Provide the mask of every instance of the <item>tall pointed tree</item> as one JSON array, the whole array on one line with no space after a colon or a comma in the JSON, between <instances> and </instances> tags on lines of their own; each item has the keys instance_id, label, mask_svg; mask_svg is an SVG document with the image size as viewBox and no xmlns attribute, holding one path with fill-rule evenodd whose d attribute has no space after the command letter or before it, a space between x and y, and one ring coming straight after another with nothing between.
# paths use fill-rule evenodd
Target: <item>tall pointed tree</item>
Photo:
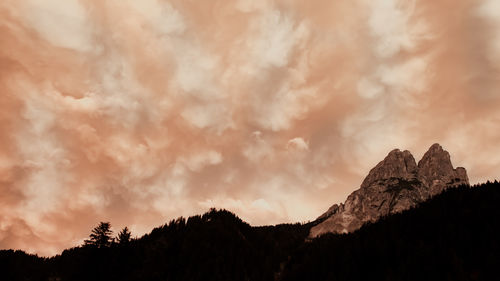
<instances>
[{"instance_id":1,"label":"tall pointed tree","mask_svg":"<svg viewBox=\"0 0 500 281\"><path fill-rule=\"evenodd\" d=\"M124 227L119 233L117 239L118 243L120 244L124 244L130 242L131 238L131 233L128 227Z\"/></svg>"},{"instance_id":2,"label":"tall pointed tree","mask_svg":"<svg viewBox=\"0 0 500 281\"><path fill-rule=\"evenodd\" d=\"M108 247L110 246L113 239L112 240L112 235L111 224L108 222L101 222L98 226L93 229L90 235L90 239L84 241L85 245L95 246L99 248Z\"/></svg>"}]
</instances>

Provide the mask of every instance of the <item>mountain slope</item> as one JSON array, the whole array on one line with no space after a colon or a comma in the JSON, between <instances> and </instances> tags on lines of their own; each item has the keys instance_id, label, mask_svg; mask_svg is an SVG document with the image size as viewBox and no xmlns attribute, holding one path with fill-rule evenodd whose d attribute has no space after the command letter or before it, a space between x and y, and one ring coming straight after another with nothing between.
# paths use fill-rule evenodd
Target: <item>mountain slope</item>
<instances>
[{"instance_id":1,"label":"mountain slope","mask_svg":"<svg viewBox=\"0 0 500 281\"><path fill-rule=\"evenodd\" d=\"M305 244L293 255L283 271L281 281L302 280L486 280L498 280L498 266L500 266L500 222L498 218L500 214L500 185L496 181L471 188L467 186L449 189L412 209L385 217L375 223L369 224L350 234L325 234Z\"/></svg>"},{"instance_id":2,"label":"mountain slope","mask_svg":"<svg viewBox=\"0 0 500 281\"><path fill-rule=\"evenodd\" d=\"M0 251L0 280L94 280L254 280L316 280L495 280L487 277L495 272L500 263L500 222L498 218L500 214L500 183L488 183L471 188L467 186L449 189L412 209L384 217L375 223L371 223L350 234L325 234L309 242L305 241L313 224L288 224L275 226L257 227L250 226L228 211L211 211L201 216L196 216L185 219L181 218L155 229L151 233L124 245L115 244L110 248L77 247L65 251L60 255L46 260L18 251Z\"/></svg>"},{"instance_id":3,"label":"mountain slope","mask_svg":"<svg viewBox=\"0 0 500 281\"><path fill-rule=\"evenodd\" d=\"M438 144L433 144L417 165L414 158L409 151L401 151L397 149L390 152L387 157L372 169L362 183L360 188L349 195L345 203L339 205L335 204L328 211L318 218L323 221L311 229L310 237L315 237L324 233L346 233L355 231L368 222L373 222L386 215L400 212L411 208L448 188L469 184L466 170L461 167L454 169L451 162L449 153Z\"/></svg>"},{"instance_id":4,"label":"mountain slope","mask_svg":"<svg viewBox=\"0 0 500 281\"><path fill-rule=\"evenodd\" d=\"M0 251L0 260L10 261L10 267L0 266L0 280L68 280L74 281L83 280L241 280L274 280L275 274L291 252L304 242L310 229L310 224L285 224L273 226L252 227L227 210L213 210L201 216L193 216L187 219L180 218L160 227L154 229L151 233L124 245L115 244L108 248L100 248L85 246L65 250L61 255L45 260L24 254L21 259L7 251ZM30 272L22 271L27 265L34 269ZM2 272L9 279L2 279Z\"/></svg>"}]
</instances>

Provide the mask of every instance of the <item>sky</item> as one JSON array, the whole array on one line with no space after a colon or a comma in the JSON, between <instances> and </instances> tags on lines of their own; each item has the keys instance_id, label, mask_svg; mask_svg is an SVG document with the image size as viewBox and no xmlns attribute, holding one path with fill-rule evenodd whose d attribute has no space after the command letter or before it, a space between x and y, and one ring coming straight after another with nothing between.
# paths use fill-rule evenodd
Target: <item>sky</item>
<instances>
[{"instance_id":1,"label":"sky","mask_svg":"<svg viewBox=\"0 0 500 281\"><path fill-rule=\"evenodd\" d=\"M472 184L494 179L500 175L500 0L311 0L307 1L225 0L80 0L1 0L0 9L0 249L15 248L42 255L55 255L65 248L80 245L100 221L110 221L115 233L127 225L137 237L179 216L199 215L212 207L228 209L253 225L312 221L334 203L342 202L359 186L368 172L394 148L411 150L418 161L431 145L437 142L450 152L454 166L465 166Z\"/></svg>"}]
</instances>

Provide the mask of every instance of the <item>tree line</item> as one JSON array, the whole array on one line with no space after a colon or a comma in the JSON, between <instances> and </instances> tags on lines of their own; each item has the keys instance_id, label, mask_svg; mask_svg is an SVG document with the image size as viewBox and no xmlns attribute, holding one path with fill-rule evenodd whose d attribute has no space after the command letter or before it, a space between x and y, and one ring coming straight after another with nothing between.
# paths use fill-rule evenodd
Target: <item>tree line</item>
<instances>
[{"instance_id":1,"label":"tree line","mask_svg":"<svg viewBox=\"0 0 500 281\"><path fill-rule=\"evenodd\" d=\"M310 229L316 222L301 224L286 224L256 227L248 224L229 211L212 209L205 214L173 220L138 238L132 238L128 228L123 228L115 237L109 222L102 222L92 229L88 239L80 246L65 250L59 255L49 258L42 258L19 251L0 251L0 280L49 280L53 281L114 280L130 281L179 280L255 281L332 280L493 280L500 262L500 184L495 181L472 187L465 186L450 189L410 210L383 218L378 222L366 225L356 232L343 235L326 234L311 241L307 239Z\"/></svg>"},{"instance_id":2,"label":"tree line","mask_svg":"<svg viewBox=\"0 0 500 281\"><path fill-rule=\"evenodd\" d=\"M110 222L100 222L99 225L92 229L89 239L84 240L84 246L91 246L99 248L110 247L113 243L124 244L131 242L131 233L129 229L125 226L118 234L116 238L112 237L113 233L111 229L111 225Z\"/></svg>"}]
</instances>

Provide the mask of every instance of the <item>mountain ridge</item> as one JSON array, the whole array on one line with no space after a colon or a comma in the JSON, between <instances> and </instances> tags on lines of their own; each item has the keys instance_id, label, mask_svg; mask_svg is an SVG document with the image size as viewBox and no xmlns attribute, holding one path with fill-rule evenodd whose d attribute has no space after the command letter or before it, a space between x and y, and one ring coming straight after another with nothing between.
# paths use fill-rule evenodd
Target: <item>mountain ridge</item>
<instances>
[{"instance_id":1,"label":"mountain ridge","mask_svg":"<svg viewBox=\"0 0 500 281\"><path fill-rule=\"evenodd\" d=\"M49 258L41 258L18 251L0 249L0 280L69 280L73 281L120 280L140 281L167 280L215 280L219 281L254 280L272 281L317 280L495 280L487 277L496 274L500 258L498 233L500 229L499 217L500 184L496 181L474 186L465 186L449 189L409 210L396 214L390 214L373 223L367 223L355 232L347 234L326 234L306 242L310 227L316 223L252 227L229 211L212 209L207 213L187 218L179 218L125 244L113 243L110 247L81 246L65 250L59 255Z\"/></svg>"},{"instance_id":2,"label":"mountain ridge","mask_svg":"<svg viewBox=\"0 0 500 281\"><path fill-rule=\"evenodd\" d=\"M500 199L500 185L497 180L471 186L460 186L456 188L450 188L408 210L395 214L390 214L373 223L368 223L352 233L344 234L326 233L301 245L290 258L281 274L281 281L308 280L350 280L461 280L466 281L497 280L500 261L499 238L500 222L497 218L500 214L498 203Z\"/></svg>"},{"instance_id":3,"label":"mountain ridge","mask_svg":"<svg viewBox=\"0 0 500 281\"><path fill-rule=\"evenodd\" d=\"M417 164L411 152L407 150L394 149L370 171L358 189L351 193L344 203L334 204L317 219L323 221L311 229L309 237L313 238L325 233L347 233L355 231L368 222L374 222L382 216L397 213L409 209L449 188L464 185L470 185L465 168L461 167L453 168L450 155L441 145L435 143L428 150Z\"/></svg>"}]
</instances>

